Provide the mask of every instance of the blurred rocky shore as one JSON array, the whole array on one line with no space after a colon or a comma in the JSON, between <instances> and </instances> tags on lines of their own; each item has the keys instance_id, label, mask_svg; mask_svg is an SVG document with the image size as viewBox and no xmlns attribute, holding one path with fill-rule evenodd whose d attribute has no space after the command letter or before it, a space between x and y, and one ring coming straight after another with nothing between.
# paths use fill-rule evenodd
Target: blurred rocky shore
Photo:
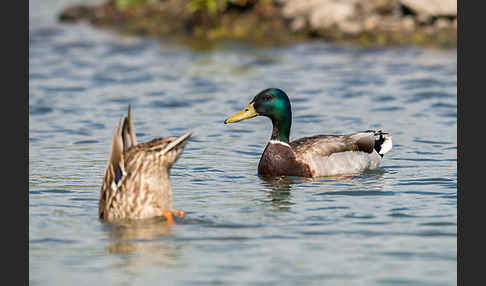
<instances>
[{"instance_id":1,"label":"blurred rocky shore","mask_svg":"<svg viewBox=\"0 0 486 286\"><path fill-rule=\"evenodd\" d=\"M64 9L59 16L59 20L64 22L87 21L97 26L112 28L125 33L175 38L179 41L193 43L214 43L226 40L239 40L265 44L275 44L316 39L357 44L364 46L403 45L415 45L441 47L457 47L457 1L452 0L285 0L110 0L98 6L77 5Z\"/></svg>"}]
</instances>

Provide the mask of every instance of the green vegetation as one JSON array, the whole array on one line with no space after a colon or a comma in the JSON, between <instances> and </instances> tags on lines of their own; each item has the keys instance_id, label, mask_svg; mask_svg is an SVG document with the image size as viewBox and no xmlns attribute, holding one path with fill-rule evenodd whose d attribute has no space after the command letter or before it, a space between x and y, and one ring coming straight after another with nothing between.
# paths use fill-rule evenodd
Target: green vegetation
<instances>
[{"instance_id":1,"label":"green vegetation","mask_svg":"<svg viewBox=\"0 0 486 286\"><path fill-rule=\"evenodd\" d=\"M192 13L198 11L203 11L207 12L210 16L214 16L219 12L224 11L229 1L232 1L230 0L190 0L187 6L188 11Z\"/></svg>"},{"instance_id":2,"label":"green vegetation","mask_svg":"<svg viewBox=\"0 0 486 286\"><path fill-rule=\"evenodd\" d=\"M135 6L149 4L149 3L159 1L157 0L115 0L115 6L117 9L121 9L121 10L133 7Z\"/></svg>"},{"instance_id":3,"label":"green vegetation","mask_svg":"<svg viewBox=\"0 0 486 286\"><path fill-rule=\"evenodd\" d=\"M188 0L186 1L181 1L181 3L187 2L186 8L190 13L199 12L206 13L210 16L213 17L222 12L230 5L242 7L246 7L257 3L258 2L264 2L269 0L203 0ZM124 10L125 9L153 3L160 2L160 0L114 0L115 6L118 9Z\"/></svg>"},{"instance_id":4,"label":"green vegetation","mask_svg":"<svg viewBox=\"0 0 486 286\"><path fill-rule=\"evenodd\" d=\"M213 17L222 12L229 6L241 7L242 8L253 6L258 3L263 4L267 4L268 0L189 0L187 6L188 11L192 13L200 11L200 12L207 13L209 16Z\"/></svg>"}]
</instances>

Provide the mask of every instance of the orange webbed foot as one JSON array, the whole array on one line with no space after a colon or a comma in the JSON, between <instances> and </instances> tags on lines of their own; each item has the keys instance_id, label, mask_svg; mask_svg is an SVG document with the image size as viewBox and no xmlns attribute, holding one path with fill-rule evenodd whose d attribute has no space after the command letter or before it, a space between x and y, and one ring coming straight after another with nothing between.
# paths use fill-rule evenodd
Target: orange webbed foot
<instances>
[{"instance_id":1,"label":"orange webbed foot","mask_svg":"<svg viewBox=\"0 0 486 286\"><path fill-rule=\"evenodd\" d=\"M184 211L175 210L173 213L178 216L183 217L186 215Z\"/></svg>"},{"instance_id":2,"label":"orange webbed foot","mask_svg":"<svg viewBox=\"0 0 486 286\"><path fill-rule=\"evenodd\" d=\"M173 217L171 212L167 210L165 210L162 212L162 216L164 216L167 220L168 223L173 223L174 221Z\"/></svg>"}]
</instances>

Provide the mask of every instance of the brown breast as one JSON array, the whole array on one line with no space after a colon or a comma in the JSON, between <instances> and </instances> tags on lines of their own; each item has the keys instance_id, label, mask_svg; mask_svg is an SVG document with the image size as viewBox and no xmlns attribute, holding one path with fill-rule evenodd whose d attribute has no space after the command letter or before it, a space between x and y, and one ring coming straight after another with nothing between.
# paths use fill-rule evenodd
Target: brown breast
<instances>
[{"instance_id":1,"label":"brown breast","mask_svg":"<svg viewBox=\"0 0 486 286\"><path fill-rule=\"evenodd\" d=\"M266 147L261 157L258 168L258 174L262 176L279 176L283 175L290 176L313 177L312 176L309 166L303 163L297 161L294 153L290 147L283 144L277 143L273 143L269 142Z\"/></svg>"}]
</instances>

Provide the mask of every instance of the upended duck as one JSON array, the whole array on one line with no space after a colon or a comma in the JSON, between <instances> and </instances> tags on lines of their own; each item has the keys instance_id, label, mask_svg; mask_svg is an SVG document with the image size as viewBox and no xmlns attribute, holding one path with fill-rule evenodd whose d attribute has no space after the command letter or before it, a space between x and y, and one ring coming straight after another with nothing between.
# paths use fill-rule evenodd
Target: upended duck
<instances>
[{"instance_id":1,"label":"upended duck","mask_svg":"<svg viewBox=\"0 0 486 286\"><path fill-rule=\"evenodd\" d=\"M168 222L173 222L173 215L184 216L185 212L176 210L173 205L172 194L172 188L170 180L170 170L183 151L188 139L192 135L192 131L185 134L178 138L174 137L157 138L144 143L137 143L131 113L129 105L128 114L124 119L122 128L120 130L121 117L114 133L109 157L105 171L99 199L99 218L109 221L125 219L142 219L160 216L164 216Z\"/></svg>"},{"instance_id":2,"label":"upended duck","mask_svg":"<svg viewBox=\"0 0 486 286\"><path fill-rule=\"evenodd\" d=\"M270 88L262 91L241 111L224 120L224 124L237 122L257 116L265 116L271 119L273 126L272 135L260 159L258 167L258 174L262 176L289 176L312 177L344 175L356 174L368 169L370 170L378 168L383 155L392 149L392 143L391 134L380 131L371 130L344 135L317 135L309 137L305 137L289 142L289 137L292 119L291 106L288 96L282 89Z\"/></svg>"}]
</instances>

